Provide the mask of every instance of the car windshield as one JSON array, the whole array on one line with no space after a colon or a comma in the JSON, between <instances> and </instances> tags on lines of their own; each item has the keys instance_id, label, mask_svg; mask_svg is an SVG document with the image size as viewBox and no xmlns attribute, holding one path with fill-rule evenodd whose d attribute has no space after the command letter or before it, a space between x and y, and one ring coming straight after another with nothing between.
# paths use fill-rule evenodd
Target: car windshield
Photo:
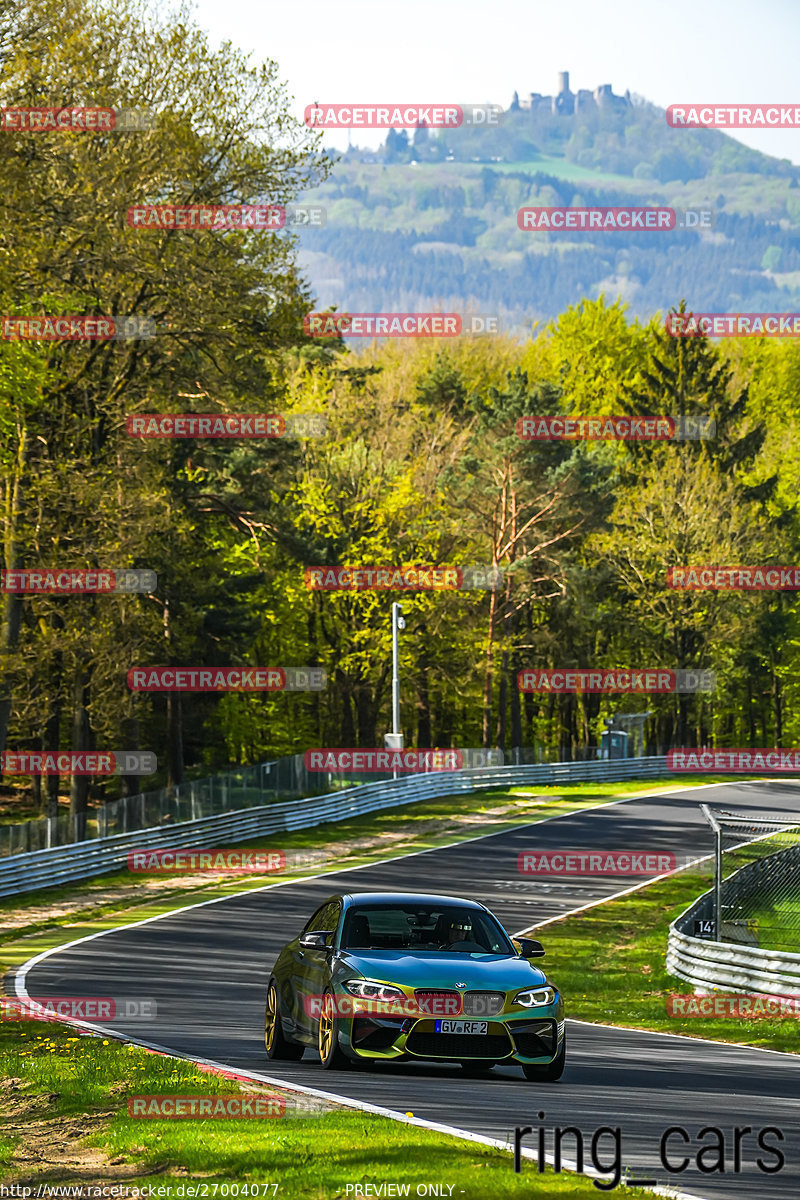
<instances>
[{"instance_id":1,"label":"car windshield","mask_svg":"<svg viewBox=\"0 0 800 1200\"><path fill-rule=\"evenodd\" d=\"M492 953L515 954L514 947L496 921L488 914L480 910L449 906L427 907L408 904L388 904L384 905L359 905L349 908L344 925L341 946L346 949L383 949L459 953Z\"/></svg>"}]
</instances>

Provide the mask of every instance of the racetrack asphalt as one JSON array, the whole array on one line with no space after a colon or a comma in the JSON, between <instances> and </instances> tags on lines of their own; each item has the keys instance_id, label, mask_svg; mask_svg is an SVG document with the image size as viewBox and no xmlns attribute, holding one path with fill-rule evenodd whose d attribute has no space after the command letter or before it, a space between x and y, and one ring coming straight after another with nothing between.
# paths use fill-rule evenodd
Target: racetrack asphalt
<instances>
[{"instance_id":1,"label":"racetrack asphalt","mask_svg":"<svg viewBox=\"0 0 800 1200\"><path fill-rule=\"evenodd\" d=\"M319 903L337 891L419 891L471 897L486 903L513 934L641 882L640 878L604 876L543 881L519 876L516 857L521 850L601 849L669 852L696 857L713 852L713 839L698 804L763 812L800 810L800 788L778 781L740 781L628 799L446 847L195 906L140 925L113 930L50 953L28 969L24 984L30 996L148 997L157 1001L157 1019L146 1024L115 1019L108 1029L172 1051L383 1107L503 1141L521 1124L546 1129L545 1148L551 1153L555 1127L576 1126L582 1133L586 1166L610 1166L615 1156L611 1133L597 1135L595 1160L591 1140L600 1127L619 1127L623 1161L631 1182L645 1180L716 1200L795 1200L800 1193L800 1059L791 1056L699 1040L569 1021L567 1069L559 1083L526 1083L520 1068L499 1066L483 1079L469 1079L458 1066L384 1063L348 1071L323 1072L310 1050L301 1063L267 1062L263 1044L264 997L269 970L282 945L295 936ZM674 1166L689 1155L687 1169L667 1171L659 1155L660 1138L671 1125L687 1130L670 1138L668 1154ZM724 1140L724 1171L698 1171L695 1157L705 1146L704 1166L716 1163L717 1134L699 1131L716 1126ZM734 1169L734 1130L737 1126L751 1129L742 1137L740 1171ZM776 1145L786 1159L778 1173L765 1173L755 1161L774 1168ZM563 1141L564 1163L575 1160L575 1137ZM771 1125L784 1135L764 1134L767 1150L757 1145L757 1134ZM521 1171L535 1173L536 1163L524 1158ZM535 1150L535 1131L522 1144Z\"/></svg>"}]
</instances>

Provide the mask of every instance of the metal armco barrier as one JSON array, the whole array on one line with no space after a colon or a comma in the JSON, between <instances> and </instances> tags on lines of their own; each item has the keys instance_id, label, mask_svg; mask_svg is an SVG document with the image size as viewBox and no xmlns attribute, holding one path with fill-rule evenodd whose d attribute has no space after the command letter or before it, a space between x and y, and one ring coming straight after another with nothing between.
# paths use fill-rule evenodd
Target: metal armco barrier
<instances>
[{"instance_id":1,"label":"metal armco barrier","mask_svg":"<svg viewBox=\"0 0 800 1200\"><path fill-rule=\"evenodd\" d=\"M675 921L670 929L666 966L668 972L699 987L761 993L767 995L784 995L800 991L800 954L780 951L769 951L734 943L717 942L693 937L680 932Z\"/></svg>"},{"instance_id":2,"label":"metal armco barrier","mask_svg":"<svg viewBox=\"0 0 800 1200\"><path fill-rule=\"evenodd\" d=\"M9 896L112 872L126 865L128 853L135 849L166 847L187 849L230 845L271 834L309 828L325 823L335 823L366 813L423 800L505 786L546 785L575 782L616 782L632 778L641 779L671 778L664 756L631 759L511 766L452 772L438 772L365 784L320 796L280 803L101 838L75 844L13 855L0 860L0 896Z\"/></svg>"},{"instance_id":3,"label":"metal armco barrier","mask_svg":"<svg viewBox=\"0 0 800 1200\"><path fill-rule=\"evenodd\" d=\"M669 933L666 966L668 972L699 987L720 988L774 995L782 995L800 990L800 953L763 949L733 941L714 941L692 936L685 931L694 927L694 920L712 920L714 913L714 892L710 891L703 895L671 924ZM784 887L788 872L797 872L798 848L792 847L747 865L721 884L722 911L733 907L738 899L759 889L763 896L771 887ZM722 937L731 926L723 918Z\"/></svg>"}]
</instances>

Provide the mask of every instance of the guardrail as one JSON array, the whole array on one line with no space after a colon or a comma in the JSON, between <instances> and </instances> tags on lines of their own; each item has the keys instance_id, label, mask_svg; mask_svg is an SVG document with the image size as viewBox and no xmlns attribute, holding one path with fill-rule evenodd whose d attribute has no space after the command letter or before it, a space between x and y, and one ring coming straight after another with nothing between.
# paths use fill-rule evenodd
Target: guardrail
<instances>
[{"instance_id":1,"label":"guardrail","mask_svg":"<svg viewBox=\"0 0 800 1200\"><path fill-rule=\"evenodd\" d=\"M373 811L423 800L500 787L599 781L614 782L632 778L670 778L665 756L632 759L511 766L451 772L440 771L366 784L319 796L186 821L179 825L143 829L70 845L13 855L0 860L0 896L15 895L99 875L124 867L130 850L163 847L188 849L233 844L280 832L286 832L344 820Z\"/></svg>"},{"instance_id":2,"label":"guardrail","mask_svg":"<svg viewBox=\"0 0 800 1200\"><path fill-rule=\"evenodd\" d=\"M714 891L705 893L670 925L666 963L667 971L699 987L726 988L736 991L749 991L771 995L781 995L800 989L800 953L764 949L738 941L718 941L695 937L686 932L698 920L713 921L715 909ZM735 910L743 895L752 895L754 888L786 883L787 871L797 870L798 847L791 847L745 866L720 885L720 908L723 915L726 908ZM737 923L722 918L721 936L741 936Z\"/></svg>"},{"instance_id":3,"label":"guardrail","mask_svg":"<svg viewBox=\"0 0 800 1200\"><path fill-rule=\"evenodd\" d=\"M687 935L676 929L674 923L670 930L666 964L668 972L699 987L754 992L777 996L800 991L800 954L763 950L741 944L710 941Z\"/></svg>"},{"instance_id":4,"label":"guardrail","mask_svg":"<svg viewBox=\"0 0 800 1200\"><path fill-rule=\"evenodd\" d=\"M24 822L0 825L0 857L65 846L91 839L189 821L320 793L330 786L323 776L306 770L303 754L299 754L232 770L182 784L122 797L102 804L94 813L77 815L63 813L53 818L39 818ZM361 782L359 775L352 775L352 783Z\"/></svg>"}]
</instances>

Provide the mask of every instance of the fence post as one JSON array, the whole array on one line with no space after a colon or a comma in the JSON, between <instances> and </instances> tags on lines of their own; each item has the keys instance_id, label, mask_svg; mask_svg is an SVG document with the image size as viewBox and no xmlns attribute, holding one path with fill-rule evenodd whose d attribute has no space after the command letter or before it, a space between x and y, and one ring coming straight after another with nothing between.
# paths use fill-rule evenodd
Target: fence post
<instances>
[{"instance_id":1,"label":"fence post","mask_svg":"<svg viewBox=\"0 0 800 1200\"><path fill-rule=\"evenodd\" d=\"M700 807L703 814L713 829L715 837L715 868L714 891L714 939L717 943L722 941L721 885L722 879L722 832L721 827L706 804L701 804Z\"/></svg>"}]
</instances>

